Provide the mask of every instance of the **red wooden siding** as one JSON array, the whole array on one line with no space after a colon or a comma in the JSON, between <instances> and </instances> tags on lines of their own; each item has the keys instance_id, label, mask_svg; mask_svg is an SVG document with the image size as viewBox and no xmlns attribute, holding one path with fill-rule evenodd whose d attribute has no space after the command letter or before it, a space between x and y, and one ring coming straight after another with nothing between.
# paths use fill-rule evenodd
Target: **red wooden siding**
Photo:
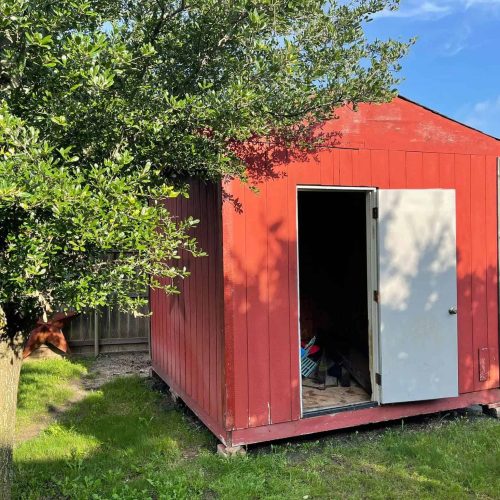
<instances>
[{"instance_id":1,"label":"red wooden siding","mask_svg":"<svg viewBox=\"0 0 500 500\"><path fill-rule=\"evenodd\" d=\"M178 284L181 294L168 296L161 291L152 291L150 300L153 313L151 320L151 344L153 369L167 382L212 429L221 432L224 426L223 416L224 412L223 376L224 362L223 315L222 251L221 236L221 205L220 186L192 183L189 199L181 197L168 201L168 207L172 214L182 219L190 215L200 220L200 225L192 232L200 247L209 255L195 259L186 252L182 253L180 264L186 266L192 275Z\"/></svg>"},{"instance_id":2,"label":"red wooden siding","mask_svg":"<svg viewBox=\"0 0 500 500\"><path fill-rule=\"evenodd\" d=\"M500 156L499 142L400 98L387 106L362 106L358 114L342 110L340 120L326 123L325 131L342 130L344 134L337 147L312 156L308 160L275 167L277 176L258 181L258 195L236 181L224 185L227 193L240 202L242 211L236 210L234 203L225 202L223 208L224 230L224 269L228 429L244 429L300 419L300 388L298 348L296 185L351 185L401 189L456 188L457 212L457 252L459 383L460 394L499 386L498 352L497 219L497 177L496 156ZM488 380L480 381L480 352L487 356Z\"/></svg>"}]
</instances>

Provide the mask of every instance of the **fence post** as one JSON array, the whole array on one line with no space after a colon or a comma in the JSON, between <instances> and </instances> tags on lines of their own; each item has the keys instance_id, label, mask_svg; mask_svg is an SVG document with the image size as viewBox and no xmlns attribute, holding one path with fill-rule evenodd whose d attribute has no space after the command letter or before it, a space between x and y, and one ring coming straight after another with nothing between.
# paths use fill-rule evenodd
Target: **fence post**
<instances>
[{"instance_id":1,"label":"fence post","mask_svg":"<svg viewBox=\"0 0 500 500\"><path fill-rule=\"evenodd\" d=\"M99 337L98 318L98 314L97 310L98 309L94 310L94 354L96 358L99 354Z\"/></svg>"}]
</instances>

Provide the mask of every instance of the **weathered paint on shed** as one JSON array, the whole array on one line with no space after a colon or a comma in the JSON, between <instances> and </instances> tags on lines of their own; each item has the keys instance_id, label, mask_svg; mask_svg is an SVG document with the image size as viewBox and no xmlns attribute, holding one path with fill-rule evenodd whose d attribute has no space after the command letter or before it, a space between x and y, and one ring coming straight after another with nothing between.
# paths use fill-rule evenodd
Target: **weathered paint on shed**
<instances>
[{"instance_id":1,"label":"weathered paint on shed","mask_svg":"<svg viewBox=\"0 0 500 500\"><path fill-rule=\"evenodd\" d=\"M236 444L268 440L466 406L470 404L500 401L499 385L497 165L500 141L399 97L388 105L362 105L357 113L345 108L339 111L340 119L325 123L324 130L335 138L331 147L286 163L268 166L253 177L259 190L257 194L237 181L224 184L224 203L218 189L197 184L188 200L174 202L173 208L180 217L189 214L202 219L197 235L211 256L194 262L188 258L186 264L194 274L184 284L181 296L167 298L155 292L152 296L153 367L223 441ZM298 335L296 185L349 186L407 189L445 188L456 189L459 380L460 397L433 401L393 405L301 419Z\"/></svg>"}]
</instances>

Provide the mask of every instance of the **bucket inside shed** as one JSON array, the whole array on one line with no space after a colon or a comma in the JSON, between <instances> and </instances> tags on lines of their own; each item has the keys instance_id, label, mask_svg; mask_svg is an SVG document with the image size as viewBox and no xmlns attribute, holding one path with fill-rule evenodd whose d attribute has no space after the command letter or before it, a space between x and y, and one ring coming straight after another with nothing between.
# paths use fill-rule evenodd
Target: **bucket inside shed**
<instances>
[{"instance_id":1,"label":"bucket inside shed","mask_svg":"<svg viewBox=\"0 0 500 500\"><path fill-rule=\"evenodd\" d=\"M299 283L302 391L302 404L304 413L334 411L343 407L371 402L372 394L370 371L368 312L367 237L366 205L367 193L363 191L307 190L298 192Z\"/></svg>"}]
</instances>

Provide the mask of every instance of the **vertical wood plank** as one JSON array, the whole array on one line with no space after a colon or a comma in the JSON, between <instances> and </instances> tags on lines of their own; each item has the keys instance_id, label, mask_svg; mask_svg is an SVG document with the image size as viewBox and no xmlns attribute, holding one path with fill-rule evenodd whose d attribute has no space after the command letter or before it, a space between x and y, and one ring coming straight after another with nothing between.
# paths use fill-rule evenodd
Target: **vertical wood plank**
<instances>
[{"instance_id":1,"label":"vertical wood plank","mask_svg":"<svg viewBox=\"0 0 500 500\"><path fill-rule=\"evenodd\" d=\"M176 297L172 295L169 299L169 328L168 332L170 344L169 354L170 364L169 371L174 381L177 381L176 372L177 365L176 344ZM178 200L174 199L174 212L177 216L178 212Z\"/></svg>"},{"instance_id":2,"label":"vertical wood plank","mask_svg":"<svg viewBox=\"0 0 500 500\"><path fill-rule=\"evenodd\" d=\"M203 257L198 258L196 287L198 291L198 309L197 313L198 329L198 335L197 339L198 349L197 355L198 371L197 381L198 391L198 402L202 408L205 408L206 390L204 383L204 368L205 364L204 345L204 320L205 316L204 289L205 284L203 276L204 266ZM198 217L200 221L197 233L197 237L200 246L204 251L205 247L205 241L204 236L205 228L202 219L202 215L206 210L204 194L204 187L200 181L198 188L199 190L199 198Z\"/></svg>"},{"instance_id":3,"label":"vertical wood plank","mask_svg":"<svg viewBox=\"0 0 500 500\"><path fill-rule=\"evenodd\" d=\"M407 187L414 189L421 189L425 187L422 165L422 153L418 152L406 152L406 171Z\"/></svg>"},{"instance_id":4,"label":"vertical wood plank","mask_svg":"<svg viewBox=\"0 0 500 500\"><path fill-rule=\"evenodd\" d=\"M479 349L488 347L487 303L486 290L487 275L486 244L486 229L485 225L486 211L485 199L486 195L485 160L483 156L471 156L471 240L472 246L471 250L472 264L471 268L472 274L472 314L473 336L474 382L474 389L479 390L485 387L485 383L479 381Z\"/></svg>"},{"instance_id":5,"label":"vertical wood plank","mask_svg":"<svg viewBox=\"0 0 500 500\"><path fill-rule=\"evenodd\" d=\"M364 187L368 186L372 187L371 158L370 151L362 149L358 151L357 158L357 164L355 169L353 173L353 182L356 186L360 186Z\"/></svg>"},{"instance_id":6,"label":"vertical wood plank","mask_svg":"<svg viewBox=\"0 0 500 500\"><path fill-rule=\"evenodd\" d=\"M161 352L164 347L164 343L165 331L163 327L163 319L165 310L165 306L161 298L160 291L158 291L158 312L156 320L156 328L158 328L158 336L156 346L156 358L159 367L164 369L162 356Z\"/></svg>"},{"instance_id":7,"label":"vertical wood plank","mask_svg":"<svg viewBox=\"0 0 500 500\"><path fill-rule=\"evenodd\" d=\"M185 298L185 280L179 280L179 285L178 285L180 293L178 296L178 309L176 329L177 330L179 351L178 355L179 359L178 382L182 388L186 388L185 371ZM180 215L179 219L183 221L186 217L186 211L187 199L180 197L179 202L180 205L179 210Z\"/></svg>"},{"instance_id":8,"label":"vertical wood plank","mask_svg":"<svg viewBox=\"0 0 500 500\"><path fill-rule=\"evenodd\" d=\"M210 414L215 417L217 414L217 398L218 394L216 382L217 382L217 357L216 353L217 343L217 327L216 323L217 315L217 300L216 285L217 281L216 276L217 269L216 254L217 221L216 210L216 201L215 190L210 185L209 198L209 215L210 225L208 233L209 235L209 260L208 265L209 277L210 321L209 325L210 353L209 375L210 383Z\"/></svg>"},{"instance_id":9,"label":"vertical wood plank","mask_svg":"<svg viewBox=\"0 0 500 500\"><path fill-rule=\"evenodd\" d=\"M454 154L439 154L439 186L442 188L451 189L455 188L454 163Z\"/></svg>"},{"instance_id":10,"label":"vertical wood plank","mask_svg":"<svg viewBox=\"0 0 500 500\"><path fill-rule=\"evenodd\" d=\"M193 321L195 302L193 298L193 257L189 252L185 252L184 256L185 256L186 267L190 275L186 280L185 287L186 318L185 327L186 362L186 391L190 397L193 397L193 377L195 360L193 354ZM189 217L194 215L193 206L193 182L191 182L189 188L189 198L187 205L186 216Z\"/></svg>"},{"instance_id":11,"label":"vertical wood plank","mask_svg":"<svg viewBox=\"0 0 500 500\"><path fill-rule=\"evenodd\" d=\"M156 329L156 333L152 331L152 338L155 338L155 345L154 350L156 350L156 354L154 359L154 363L158 365L162 369L162 352L161 354L162 346L163 324L162 320L163 312L164 307L158 290L156 293L156 297L157 309L153 309L153 317L156 313L156 320L154 324Z\"/></svg>"},{"instance_id":12,"label":"vertical wood plank","mask_svg":"<svg viewBox=\"0 0 500 500\"><path fill-rule=\"evenodd\" d=\"M204 182L202 185L204 193L204 212L201 217L203 223L204 235L204 246L208 255L203 258L203 309L204 313L203 328L203 352L204 356L203 361L204 407L208 414L210 411L210 355L210 320L212 313L210 309L210 253L211 251L209 242L210 226L209 212L210 208L209 197L209 188Z\"/></svg>"},{"instance_id":13,"label":"vertical wood plank","mask_svg":"<svg viewBox=\"0 0 500 500\"><path fill-rule=\"evenodd\" d=\"M458 281L457 285L458 297L458 344L459 366L459 392L464 393L474 391L474 361L472 339L472 267L471 244L471 180L470 157L466 155L455 155L455 174L457 217L457 275Z\"/></svg>"},{"instance_id":14,"label":"vertical wood plank","mask_svg":"<svg viewBox=\"0 0 500 500\"><path fill-rule=\"evenodd\" d=\"M328 149L320 154L319 158L320 164L320 181L321 185L326 186L330 186L334 184L334 155L332 149Z\"/></svg>"},{"instance_id":15,"label":"vertical wood plank","mask_svg":"<svg viewBox=\"0 0 500 500\"><path fill-rule=\"evenodd\" d=\"M114 308L115 312L115 323L113 326L114 329L112 337L116 338L120 338L123 334L122 332L123 328L121 318L122 320L122 314L117 307Z\"/></svg>"},{"instance_id":16,"label":"vertical wood plank","mask_svg":"<svg viewBox=\"0 0 500 500\"><path fill-rule=\"evenodd\" d=\"M172 312L173 310L172 327L173 354L172 358L173 364L173 377L176 383L180 385L180 353L179 332L178 330L180 321L179 320L179 311L180 295L172 296ZM181 200L178 198L175 199L176 205L176 212L178 219L181 214Z\"/></svg>"},{"instance_id":17,"label":"vertical wood plank","mask_svg":"<svg viewBox=\"0 0 500 500\"><path fill-rule=\"evenodd\" d=\"M171 324L172 318L172 302L170 298L166 298L164 302L165 311L164 314L164 320L165 324L163 329L165 338L164 341L163 364L164 364L165 370L169 375L172 373L171 366L172 349L171 340L171 336L172 328ZM169 211L173 216L175 213L175 200L170 200L167 202Z\"/></svg>"},{"instance_id":18,"label":"vertical wood plank","mask_svg":"<svg viewBox=\"0 0 500 500\"><path fill-rule=\"evenodd\" d=\"M160 332L158 319L160 308L158 293L158 290L152 289L150 297L151 297L150 306L151 315L150 342L151 342L150 346L151 361L153 365L157 363L158 357L159 357L158 352L159 330Z\"/></svg>"},{"instance_id":19,"label":"vertical wood plank","mask_svg":"<svg viewBox=\"0 0 500 500\"><path fill-rule=\"evenodd\" d=\"M188 385L188 351L189 347L188 340L189 316L188 311L189 305L188 298L189 276L182 281L182 312L180 329L181 327L181 334L183 357L182 356L183 366L183 370L182 374L183 382L183 386L187 393ZM185 219L191 214L189 213L190 201L186 197L183 201L183 219ZM188 258L187 252L183 251L182 254L182 263L187 266Z\"/></svg>"},{"instance_id":20,"label":"vertical wood plank","mask_svg":"<svg viewBox=\"0 0 500 500\"><path fill-rule=\"evenodd\" d=\"M170 336L171 330L170 325L171 313L170 308L171 306L170 299L166 297L163 302L164 311L162 317L163 315L163 336L162 357L162 364L166 372L166 373L170 373L171 364L170 363L170 358L172 350L171 345ZM164 282L168 281L165 278Z\"/></svg>"},{"instance_id":21,"label":"vertical wood plank","mask_svg":"<svg viewBox=\"0 0 500 500\"><path fill-rule=\"evenodd\" d=\"M352 152L352 182L353 186L359 186L357 177L357 173L359 169L359 150L357 149L353 149Z\"/></svg>"},{"instance_id":22,"label":"vertical wood plank","mask_svg":"<svg viewBox=\"0 0 500 500\"><path fill-rule=\"evenodd\" d=\"M389 180L389 159L387 150L372 150L371 153L371 159L372 179L373 185L381 189L388 188L390 183Z\"/></svg>"},{"instance_id":23,"label":"vertical wood plank","mask_svg":"<svg viewBox=\"0 0 500 500\"><path fill-rule=\"evenodd\" d=\"M485 385L489 388L493 388L498 387L500 383L499 376L499 358L498 291L498 190L497 167L497 158L489 155L486 159L486 230L487 240L486 244L487 264L487 282L486 286L487 302L488 344L490 357L489 375L489 379Z\"/></svg>"},{"instance_id":24,"label":"vertical wood plank","mask_svg":"<svg viewBox=\"0 0 500 500\"><path fill-rule=\"evenodd\" d=\"M301 383L299 365L299 336L298 323L299 319L298 302L297 236L297 190L296 186L301 183L299 173L300 166L294 165L288 169L287 184L287 208L286 216L288 220L288 279L289 320L290 366L290 375L291 399L290 403L292 420L296 420L300 418L301 414ZM332 150L332 162L334 169L334 184L335 182L336 150Z\"/></svg>"},{"instance_id":25,"label":"vertical wood plank","mask_svg":"<svg viewBox=\"0 0 500 500\"><path fill-rule=\"evenodd\" d=\"M291 386L290 351L295 347L290 341L290 320L288 271L289 261L288 228L289 221L282 207L287 206L288 196L286 178L282 178L277 181L269 182L267 194L268 265L269 335L270 394L271 402L271 423L285 422L291 420L291 407L290 403L292 394ZM331 162L327 162L325 156L322 163L330 163L329 173L332 174ZM322 182L326 180L322 172Z\"/></svg>"},{"instance_id":26,"label":"vertical wood plank","mask_svg":"<svg viewBox=\"0 0 500 500\"><path fill-rule=\"evenodd\" d=\"M168 360L169 352L168 325L170 314L168 310L169 304L165 297L162 300L161 328L161 344L160 354L161 360L160 364L163 370L167 373L169 368ZM163 278L160 282L164 283L167 281Z\"/></svg>"},{"instance_id":27,"label":"vertical wood plank","mask_svg":"<svg viewBox=\"0 0 500 500\"><path fill-rule=\"evenodd\" d=\"M155 290L150 289L149 294L148 309L153 312L149 318L152 328L156 327L154 324L155 322L155 316L154 312L157 308L155 296ZM154 348L154 344L156 339L151 336L149 344L149 352L150 359L153 363L155 358Z\"/></svg>"},{"instance_id":28,"label":"vertical wood plank","mask_svg":"<svg viewBox=\"0 0 500 500\"><path fill-rule=\"evenodd\" d=\"M232 181L231 186L231 193L237 203L233 206L228 200L223 207L224 221L224 258L225 292L226 305L225 310L226 356L225 375L228 388L226 415L226 421L229 428L243 429L248 427L249 419L248 380L248 349L247 308L247 274L245 265L247 249L246 238L246 191L239 181Z\"/></svg>"},{"instance_id":29,"label":"vertical wood plank","mask_svg":"<svg viewBox=\"0 0 500 500\"><path fill-rule=\"evenodd\" d=\"M175 325L175 301L174 297L168 297L167 304L166 304L168 311L168 323L166 331L167 341L167 369L171 377L175 379L175 335L174 331ZM173 215L177 213L177 200L175 198L171 203Z\"/></svg>"},{"instance_id":30,"label":"vertical wood plank","mask_svg":"<svg viewBox=\"0 0 500 500\"><path fill-rule=\"evenodd\" d=\"M247 306L248 348L249 426L253 427L268 424L270 419L269 346L268 313L268 286L266 212L266 197L267 187L265 183L258 186L259 194L248 192L245 199L246 221L246 235L247 255L246 259L247 277Z\"/></svg>"},{"instance_id":31,"label":"vertical wood plank","mask_svg":"<svg viewBox=\"0 0 500 500\"><path fill-rule=\"evenodd\" d=\"M182 374L183 363L182 342L182 334L181 329L182 319L183 285L180 281L177 286L180 294L175 297L175 321L174 326L176 349L175 355L176 367L176 381L180 387L183 387Z\"/></svg>"},{"instance_id":32,"label":"vertical wood plank","mask_svg":"<svg viewBox=\"0 0 500 500\"><path fill-rule=\"evenodd\" d=\"M185 385L187 394L192 398L192 355L191 322L192 307L191 290L192 277L191 275L186 278L184 286L185 304L185 323L184 327L185 347ZM190 254L186 252L184 256L187 270L190 272L191 268L191 258ZM188 204L187 214L188 216L192 215L190 208L190 204ZM190 196L192 196L190 188Z\"/></svg>"},{"instance_id":33,"label":"vertical wood plank","mask_svg":"<svg viewBox=\"0 0 500 500\"><path fill-rule=\"evenodd\" d=\"M406 155L404 151L389 151L389 156L388 160L389 164L389 184L390 188L397 189L402 189L406 187Z\"/></svg>"},{"instance_id":34,"label":"vertical wood plank","mask_svg":"<svg viewBox=\"0 0 500 500\"><path fill-rule=\"evenodd\" d=\"M422 157L423 165L422 164L423 175L423 179L425 187L430 188L436 188L439 184L440 180L439 179L440 174L439 157L438 153L424 153Z\"/></svg>"},{"instance_id":35,"label":"vertical wood plank","mask_svg":"<svg viewBox=\"0 0 500 500\"><path fill-rule=\"evenodd\" d=\"M340 156L339 149L333 149L332 154L333 152L333 158L332 156L333 164L333 184L336 185L340 185Z\"/></svg>"},{"instance_id":36,"label":"vertical wood plank","mask_svg":"<svg viewBox=\"0 0 500 500\"><path fill-rule=\"evenodd\" d=\"M210 315L209 302L208 257L203 257L202 278L201 282L203 311L202 320L202 362L201 366L202 372L202 376L203 408L209 413L210 383L209 377L210 373L209 328ZM208 252L209 248L208 242L209 224L207 215L209 207L208 205L207 186L203 183L201 187L203 194L202 198L203 200L203 212L200 217L202 224L203 246Z\"/></svg>"},{"instance_id":37,"label":"vertical wood plank","mask_svg":"<svg viewBox=\"0 0 500 500\"><path fill-rule=\"evenodd\" d=\"M98 312L94 310L94 355L96 358L99 354L99 333L98 316Z\"/></svg>"},{"instance_id":38,"label":"vertical wood plank","mask_svg":"<svg viewBox=\"0 0 500 500\"><path fill-rule=\"evenodd\" d=\"M353 186L353 163L352 150L344 149L339 151L339 181L340 185L345 186Z\"/></svg>"},{"instance_id":39,"label":"vertical wood plank","mask_svg":"<svg viewBox=\"0 0 500 500\"><path fill-rule=\"evenodd\" d=\"M152 304L152 310L153 314L152 319L152 329L151 333L152 345L152 360L155 363L159 363L160 359L160 351L159 347L161 340L161 320L160 322L162 308L161 303L159 299L159 290L154 290L153 293L154 301Z\"/></svg>"},{"instance_id":40,"label":"vertical wood plank","mask_svg":"<svg viewBox=\"0 0 500 500\"><path fill-rule=\"evenodd\" d=\"M157 320L158 336L156 350L157 348L157 359L159 367L164 370L165 368L163 361L164 339L164 327L165 307L163 299L162 301L160 295L158 295L158 303L160 304L158 310ZM162 293L158 291L158 294Z\"/></svg>"},{"instance_id":41,"label":"vertical wood plank","mask_svg":"<svg viewBox=\"0 0 500 500\"><path fill-rule=\"evenodd\" d=\"M223 423L224 419L225 401L223 393L226 384L223 379L225 362L224 349L224 299L224 273L222 257L223 250L222 233L222 201L221 184L218 184L215 189L216 197L216 220L217 224L216 239L216 271L217 318L217 380L218 402L217 421Z\"/></svg>"},{"instance_id":42,"label":"vertical wood plank","mask_svg":"<svg viewBox=\"0 0 500 500\"><path fill-rule=\"evenodd\" d=\"M202 383L203 374L202 371L202 354L203 348L201 339L203 334L202 313L203 309L202 300L202 286L201 282L202 264L202 258L196 258L194 265L194 277L193 284L195 291L194 313L193 318L195 321L195 348L194 350L196 359L193 376L195 387L194 396L202 407L203 402ZM194 216L200 221L202 212L202 194L200 182L195 183ZM202 247L201 235L202 231L199 224L194 234L198 239L198 245Z\"/></svg>"}]
</instances>

